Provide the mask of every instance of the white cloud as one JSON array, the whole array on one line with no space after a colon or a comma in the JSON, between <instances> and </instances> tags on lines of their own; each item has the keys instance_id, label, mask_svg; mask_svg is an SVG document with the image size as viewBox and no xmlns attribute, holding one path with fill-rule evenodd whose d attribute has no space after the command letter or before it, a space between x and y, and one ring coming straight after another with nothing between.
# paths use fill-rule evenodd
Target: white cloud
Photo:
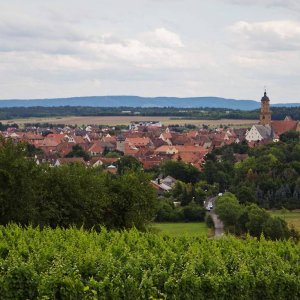
<instances>
[{"instance_id":1,"label":"white cloud","mask_svg":"<svg viewBox=\"0 0 300 300\"><path fill-rule=\"evenodd\" d=\"M0 22L0 52L13 52L15 57L17 53L22 53L21 57L25 57L28 51L28 59L33 59L32 65L38 60L39 65L47 66L49 69L65 67L73 67L76 69L95 69L118 63L126 63L136 67L147 68L172 68L182 66L184 60L182 54L177 49L183 46L179 35L164 28L157 28L150 32L142 33L137 36L126 38L107 33L97 35L93 34L85 34L68 24L54 24L53 26L42 22L34 24L25 18L14 21L2 19ZM36 58L32 57L31 53L36 53ZM44 58L45 64L42 63Z\"/></svg>"},{"instance_id":2,"label":"white cloud","mask_svg":"<svg viewBox=\"0 0 300 300\"><path fill-rule=\"evenodd\" d=\"M96 0L78 1L66 0L40 1L0 0L0 76L1 98L24 97L44 97L80 95L123 94L192 96L207 95L257 99L256 90L265 84L278 87L277 97L284 95L297 100L298 90L289 87L299 85L300 74L299 23L291 19L297 20L297 13L282 7L296 9L299 0L217 0L211 1L183 0ZM234 23L239 20L248 21ZM229 24L234 24L228 29ZM284 84L280 85L280 79Z\"/></svg>"},{"instance_id":3,"label":"white cloud","mask_svg":"<svg viewBox=\"0 0 300 300\"><path fill-rule=\"evenodd\" d=\"M270 7L281 7L289 9L300 9L300 4L298 0L221 0L223 3L224 1L226 2L238 5L256 5Z\"/></svg>"},{"instance_id":4,"label":"white cloud","mask_svg":"<svg viewBox=\"0 0 300 300\"><path fill-rule=\"evenodd\" d=\"M229 30L235 34L234 42L238 48L250 48L262 51L279 51L296 50L300 50L300 22L290 21L285 20L283 21L272 21L251 23L243 21L238 22L230 26Z\"/></svg>"},{"instance_id":5,"label":"white cloud","mask_svg":"<svg viewBox=\"0 0 300 300\"><path fill-rule=\"evenodd\" d=\"M158 28L154 30L155 31L144 33L143 36L143 40L145 40L147 44L154 45L154 46L171 47L182 47L184 46L179 35L175 33L164 28Z\"/></svg>"}]
</instances>

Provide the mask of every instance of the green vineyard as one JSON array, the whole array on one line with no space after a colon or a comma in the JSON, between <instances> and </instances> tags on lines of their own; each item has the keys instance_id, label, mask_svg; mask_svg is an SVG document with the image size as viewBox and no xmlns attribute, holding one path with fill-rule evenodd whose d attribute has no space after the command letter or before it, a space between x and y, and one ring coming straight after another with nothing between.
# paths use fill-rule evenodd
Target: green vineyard
<instances>
[{"instance_id":1,"label":"green vineyard","mask_svg":"<svg viewBox=\"0 0 300 300\"><path fill-rule=\"evenodd\" d=\"M42 230L30 227L23 229L15 225L0 228L0 295L1 299L129 299L300 299L300 246L290 241L266 241L263 237L259 241L250 237L242 240L231 237L220 239L209 239L205 237L192 237L184 236L175 238L165 235L150 233L144 233L134 230L120 232L114 231L109 232L103 228L100 233L72 228L68 229L54 229L46 228Z\"/></svg>"}]
</instances>

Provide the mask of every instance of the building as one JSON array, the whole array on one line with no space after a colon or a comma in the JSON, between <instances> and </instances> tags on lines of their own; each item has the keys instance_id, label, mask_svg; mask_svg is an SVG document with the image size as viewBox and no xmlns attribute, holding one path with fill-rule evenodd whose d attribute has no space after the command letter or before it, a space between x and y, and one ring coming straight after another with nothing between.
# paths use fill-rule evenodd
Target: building
<instances>
[{"instance_id":1,"label":"building","mask_svg":"<svg viewBox=\"0 0 300 300\"><path fill-rule=\"evenodd\" d=\"M159 121L132 121L129 126L129 130L138 130L140 126L141 127L158 127L158 128L162 127L162 123Z\"/></svg>"},{"instance_id":2,"label":"building","mask_svg":"<svg viewBox=\"0 0 300 300\"><path fill-rule=\"evenodd\" d=\"M260 124L263 125L271 125L271 117L270 104L270 100L265 90L264 95L261 100L261 107L260 120Z\"/></svg>"},{"instance_id":3,"label":"building","mask_svg":"<svg viewBox=\"0 0 300 300\"><path fill-rule=\"evenodd\" d=\"M261 99L261 106L260 121L258 125L253 125L250 130L246 135L245 139L249 142L259 142L263 140L271 140L273 136L273 133L271 125L271 117L270 104L270 100L268 96L267 97L267 93L265 90L264 95Z\"/></svg>"},{"instance_id":4,"label":"building","mask_svg":"<svg viewBox=\"0 0 300 300\"><path fill-rule=\"evenodd\" d=\"M253 125L246 135L245 139L250 143L255 142L259 142L263 141L265 142L272 141L276 142L279 141L279 136L288 131L293 130L298 131L300 128L299 121L295 121L288 117L283 120L277 121L272 121L271 117L270 104L270 100L265 90L263 98L261 100L261 106L260 121L258 125Z\"/></svg>"},{"instance_id":5,"label":"building","mask_svg":"<svg viewBox=\"0 0 300 300\"><path fill-rule=\"evenodd\" d=\"M272 139L273 135L272 129L270 125L266 125L256 124L258 125L253 125L250 130L246 135L246 138L247 142L259 142L263 140L267 140Z\"/></svg>"}]
</instances>

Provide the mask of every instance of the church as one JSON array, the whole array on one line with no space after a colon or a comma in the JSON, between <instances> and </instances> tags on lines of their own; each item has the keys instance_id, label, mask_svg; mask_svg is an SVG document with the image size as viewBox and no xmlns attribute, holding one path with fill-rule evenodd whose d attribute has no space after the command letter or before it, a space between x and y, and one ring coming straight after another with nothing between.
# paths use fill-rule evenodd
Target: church
<instances>
[{"instance_id":1,"label":"church","mask_svg":"<svg viewBox=\"0 0 300 300\"><path fill-rule=\"evenodd\" d=\"M273 141L275 142L279 141L280 135L288 131L293 130L300 132L300 122L293 120L289 117L287 117L283 120L279 121L272 121L271 116L270 104L270 100L268 96L266 90L261 100L261 105L260 120L259 124L253 125L250 130L246 134L245 138L248 143L269 142Z\"/></svg>"}]
</instances>

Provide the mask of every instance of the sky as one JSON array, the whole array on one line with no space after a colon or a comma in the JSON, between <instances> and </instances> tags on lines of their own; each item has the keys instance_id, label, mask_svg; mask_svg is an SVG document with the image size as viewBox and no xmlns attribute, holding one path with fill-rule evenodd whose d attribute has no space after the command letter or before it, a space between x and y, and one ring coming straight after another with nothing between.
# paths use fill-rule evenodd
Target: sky
<instances>
[{"instance_id":1,"label":"sky","mask_svg":"<svg viewBox=\"0 0 300 300\"><path fill-rule=\"evenodd\" d=\"M0 0L0 99L15 99L44 98L101 95L177 96L181 97L218 96L227 98L261 100L265 85L272 103L300 102L300 0L87 0L83 1L75 0Z\"/></svg>"}]
</instances>

